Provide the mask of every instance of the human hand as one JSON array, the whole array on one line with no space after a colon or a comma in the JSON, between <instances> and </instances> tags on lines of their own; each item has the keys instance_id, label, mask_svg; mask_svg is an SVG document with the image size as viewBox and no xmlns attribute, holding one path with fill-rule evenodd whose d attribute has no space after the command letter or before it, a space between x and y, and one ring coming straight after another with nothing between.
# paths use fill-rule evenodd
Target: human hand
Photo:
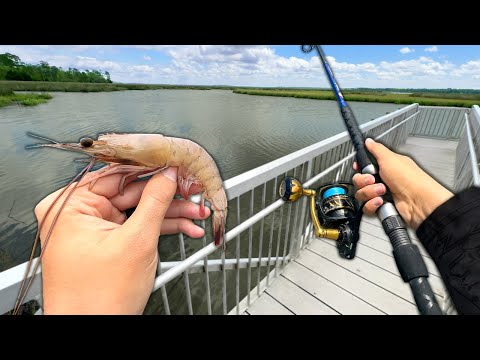
<instances>
[{"instance_id":1,"label":"human hand","mask_svg":"<svg viewBox=\"0 0 480 360\"><path fill-rule=\"evenodd\" d=\"M454 195L421 169L411 158L392 152L383 145L367 138L365 142L367 148L376 159L378 163L380 176L388 187L393 197L395 205L406 224L416 230L421 223L440 205ZM363 210L365 214L373 215L384 202L380 196L385 194L386 189L384 184L375 184L375 179L373 175L356 173L352 179L355 186L358 190L355 196L358 201L365 202ZM354 162L354 169L358 171L358 165Z\"/></svg>"},{"instance_id":2,"label":"human hand","mask_svg":"<svg viewBox=\"0 0 480 360\"><path fill-rule=\"evenodd\" d=\"M164 172L156 175L147 181L131 182L125 187L123 195L119 194L118 189L122 174L111 175L98 179L90 191L87 186L77 187L59 216L48 243L42 262L44 314L142 314L152 290L158 261L157 248L160 234L171 234L182 232L191 237L196 238L204 236L204 230L193 223L190 219L204 219L210 215L210 210L206 207L204 217L200 216L199 206L184 200L173 200L177 187L177 168L170 168ZM46 219L40 234L43 250L44 241L53 219L69 191L67 190L53 207ZM49 207L62 189L43 199L35 208L35 215L40 223ZM138 206L127 220L124 210Z\"/></svg>"}]
</instances>

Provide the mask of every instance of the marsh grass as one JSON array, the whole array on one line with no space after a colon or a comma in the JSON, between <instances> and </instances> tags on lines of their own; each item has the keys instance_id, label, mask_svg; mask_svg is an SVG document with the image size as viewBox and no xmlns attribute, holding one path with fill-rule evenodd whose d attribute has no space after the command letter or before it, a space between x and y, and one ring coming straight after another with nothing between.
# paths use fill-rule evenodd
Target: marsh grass
<instances>
[{"instance_id":1,"label":"marsh grass","mask_svg":"<svg viewBox=\"0 0 480 360\"><path fill-rule=\"evenodd\" d=\"M377 102L384 103L405 104L418 103L419 105L438 106L472 107L470 106L480 103L480 96L469 94L446 94L426 93L396 94L385 92L372 91L372 92L348 90L343 92L344 97L346 101ZM275 96L327 100L336 100L333 92L320 90L287 90L245 89L235 89L233 93L264 96Z\"/></svg>"},{"instance_id":2,"label":"marsh grass","mask_svg":"<svg viewBox=\"0 0 480 360\"><path fill-rule=\"evenodd\" d=\"M5 92L0 92L0 107L6 106L8 105L17 103L26 106L34 106L46 102L53 97L49 94L43 93L37 94L33 93L25 94L16 94L12 92L9 93Z\"/></svg>"},{"instance_id":3,"label":"marsh grass","mask_svg":"<svg viewBox=\"0 0 480 360\"><path fill-rule=\"evenodd\" d=\"M144 84L103 83L92 83L70 82L59 82L37 81L0 81L0 95L2 91L38 91L61 92L107 92L114 91L137 90L177 89L189 89L208 90L214 88L223 88L221 87L199 86L194 86Z\"/></svg>"},{"instance_id":4,"label":"marsh grass","mask_svg":"<svg viewBox=\"0 0 480 360\"><path fill-rule=\"evenodd\" d=\"M108 92L115 91L138 90L180 89L195 90L226 89L234 89L229 87L219 86L162 85L154 84L134 84L112 83L91 83L69 82L30 81L0 81L0 107L15 103L21 104L27 106L32 106L43 103L52 98L50 94L19 94L15 92L29 91L34 92Z\"/></svg>"}]
</instances>

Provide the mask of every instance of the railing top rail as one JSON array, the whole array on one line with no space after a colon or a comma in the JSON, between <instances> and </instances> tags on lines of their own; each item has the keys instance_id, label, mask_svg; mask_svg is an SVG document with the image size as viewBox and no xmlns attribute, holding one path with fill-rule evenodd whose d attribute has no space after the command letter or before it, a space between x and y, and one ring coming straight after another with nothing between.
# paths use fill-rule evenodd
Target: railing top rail
<instances>
[{"instance_id":1,"label":"railing top rail","mask_svg":"<svg viewBox=\"0 0 480 360\"><path fill-rule=\"evenodd\" d=\"M227 180L224 183L225 189L227 193L228 199L232 199L262 184L276 176L286 172L295 167L349 139L347 131L343 132L280 158ZM364 131L368 131L398 116L415 108L419 105L415 103L402 108L361 125L360 128Z\"/></svg>"},{"instance_id":2,"label":"railing top rail","mask_svg":"<svg viewBox=\"0 0 480 360\"><path fill-rule=\"evenodd\" d=\"M467 110L471 108L465 107L445 106L433 106L423 105L419 105L419 108L428 109L446 109L463 110ZM474 106L476 106L475 104Z\"/></svg>"}]
</instances>

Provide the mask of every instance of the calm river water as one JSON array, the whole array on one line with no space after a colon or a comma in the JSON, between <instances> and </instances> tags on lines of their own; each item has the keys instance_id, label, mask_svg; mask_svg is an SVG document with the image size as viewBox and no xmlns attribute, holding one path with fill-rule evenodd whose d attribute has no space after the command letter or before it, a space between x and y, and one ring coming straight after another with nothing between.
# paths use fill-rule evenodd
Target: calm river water
<instances>
[{"instance_id":1,"label":"calm river water","mask_svg":"<svg viewBox=\"0 0 480 360\"><path fill-rule=\"evenodd\" d=\"M32 209L43 197L66 184L81 169L82 164L72 162L81 155L52 149L25 150L25 145L36 143L36 139L26 136L27 130L64 142L75 142L84 136L96 137L98 133L111 132L128 132L161 133L165 135L188 138L202 145L215 159L224 180L232 177L345 130L336 102L316 100L242 95L220 90L199 91L195 90L156 90L152 91L128 91L104 93L53 93L54 98L48 103L33 107L10 106L0 109L0 180L0 272L27 260L37 226ZM397 109L401 105L352 102L351 106L359 122L363 123ZM185 313L183 282L181 277L167 286L172 313ZM162 260L178 260L178 241L165 239L160 246ZM191 274L193 301L202 302L204 298L203 289L194 286L196 281L201 281L201 274ZM147 309L146 313L164 313L158 291L152 298ZM221 308L221 299L212 299L214 309ZM211 282L214 287L217 274L211 274ZM187 241L187 254L193 252ZM204 306L200 313L207 312Z\"/></svg>"}]
</instances>

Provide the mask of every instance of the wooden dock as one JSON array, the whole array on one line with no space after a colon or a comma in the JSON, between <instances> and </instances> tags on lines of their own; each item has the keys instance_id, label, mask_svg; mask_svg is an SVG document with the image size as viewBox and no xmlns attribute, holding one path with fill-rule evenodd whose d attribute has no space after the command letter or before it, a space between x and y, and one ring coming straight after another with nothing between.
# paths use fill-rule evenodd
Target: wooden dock
<instances>
[{"instance_id":1,"label":"wooden dock","mask_svg":"<svg viewBox=\"0 0 480 360\"><path fill-rule=\"evenodd\" d=\"M384 232L380 222L377 218L364 216L360 229L361 233L355 259L350 261L339 257L335 242L324 239L314 239L271 285L245 310L244 314L257 315L332 314L419 314L408 283L404 283L400 276L393 257L391 244ZM453 187L456 141L438 140L427 138L409 137L405 145L400 148L399 152L410 156L425 170L448 188ZM412 240L419 246L430 274L429 282L441 305L445 295L445 286L434 263L417 239L414 232L410 231Z\"/></svg>"}]
</instances>

